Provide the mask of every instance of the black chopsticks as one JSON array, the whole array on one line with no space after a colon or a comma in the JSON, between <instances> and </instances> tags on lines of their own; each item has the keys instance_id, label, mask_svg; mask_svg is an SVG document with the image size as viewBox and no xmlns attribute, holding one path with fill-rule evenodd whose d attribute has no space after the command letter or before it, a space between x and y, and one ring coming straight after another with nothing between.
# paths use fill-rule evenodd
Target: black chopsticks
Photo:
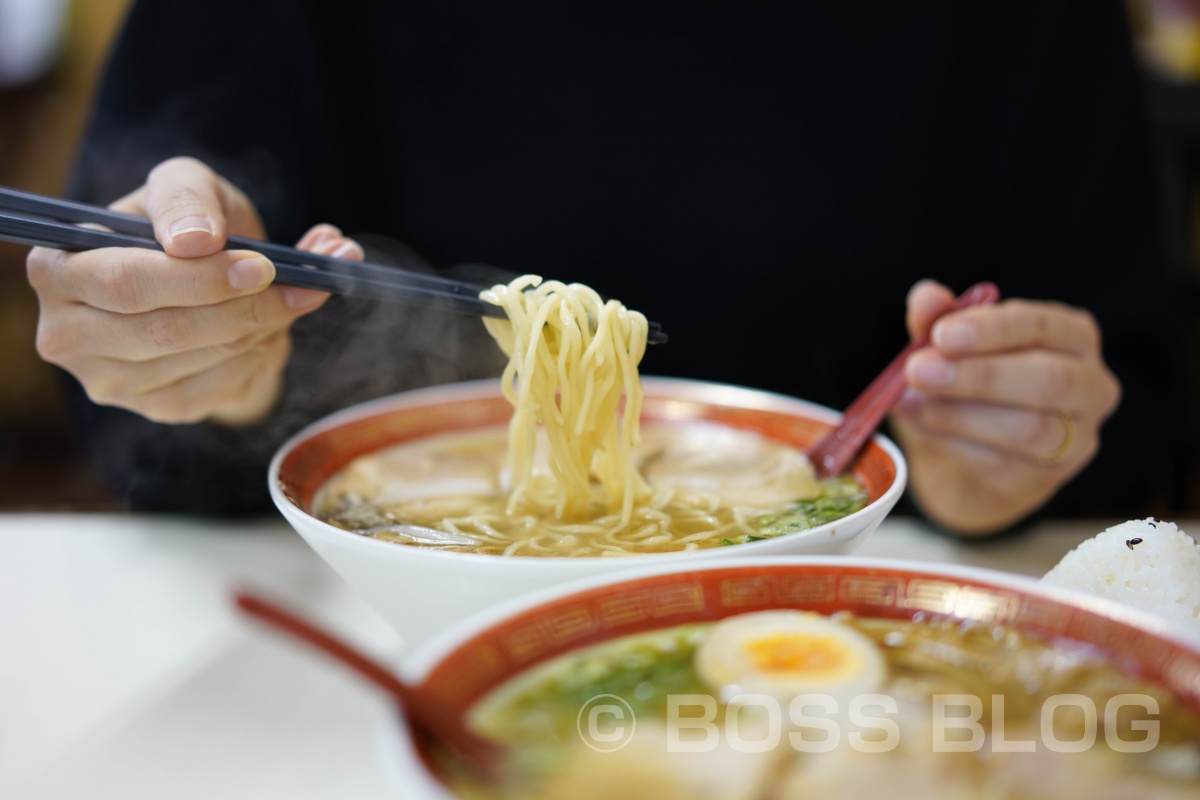
<instances>
[{"instance_id":1,"label":"black chopsticks","mask_svg":"<svg viewBox=\"0 0 1200 800\"><path fill-rule=\"evenodd\" d=\"M453 307L468 313L504 317L503 310L467 294L468 284L459 284L448 291L406 279L413 273L351 262L344 262L396 274L374 277L368 272L341 272L342 259L330 259L334 264L325 263L321 268L309 268L297 263L275 261L277 283L351 296L402 302L418 302L424 300L441 300ZM156 240L127 233L104 231L78 227L68 223L23 216L0 210L0 238L14 243L73 251L87 250L108 247L136 247L162 250L161 246ZM322 257L296 250L295 260L312 255L314 260ZM260 247L241 248L263 252Z\"/></svg>"},{"instance_id":2,"label":"black chopsticks","mask_svg":"<svg viewBox=\"0 0 1200 800\"><path fill-rule=\"evenodd\" d=\"M471 314L504 318L504 309L481 300L478 295L484 287L433 275L302 251L278 244L228 236L227 247L257 252L271 259L275 266L277 283L345 295L400 303L443 302L447 308ZM20 244L75 251L112 247L136 247L162 250L148 219L88 204L30 193L0 186L0 239ZM668 340L660 325L651 322L648 342L661 343ZM77 227L84 223L103 225L111 230Z\"/></svg>"}]
</instances>

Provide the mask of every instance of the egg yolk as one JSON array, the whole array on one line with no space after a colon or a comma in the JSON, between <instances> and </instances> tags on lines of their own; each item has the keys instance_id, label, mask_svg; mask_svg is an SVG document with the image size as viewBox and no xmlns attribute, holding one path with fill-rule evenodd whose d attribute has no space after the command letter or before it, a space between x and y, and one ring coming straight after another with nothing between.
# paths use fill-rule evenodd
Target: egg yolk
<instances>
[{"instance_id":1,"label":"egg yolk","mask_svg":"<svg viewBox=\"0 0 1200 800\"><path fill-rule=\"evenodd\" d=\"M822 637L799 634L778 634L746 642L745 649L756 667L763 672L820 673L837 672L848 666L850 653L833 637Z\"/></svg>"}]
</instances>

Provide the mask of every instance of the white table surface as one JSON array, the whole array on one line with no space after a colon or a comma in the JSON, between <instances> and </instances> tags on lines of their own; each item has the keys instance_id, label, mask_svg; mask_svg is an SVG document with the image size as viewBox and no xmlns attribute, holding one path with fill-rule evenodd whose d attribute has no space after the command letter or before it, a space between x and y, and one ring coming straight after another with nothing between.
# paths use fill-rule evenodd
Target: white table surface
<instances>
[{"instance_id":1,"label":"white table surface","mask_svg":"<svg viewBox=\"0 0 1200 800\"><path fill-rule=\"evenodd\" d=\"M0 514L0 798L11 800L196 800L281 797L291 800L398 798L405 794L388 783L375 752L377 732L387 706L375 691L339 667L236 617L228 599L234 586L252 587L310 615L384 660L396 660L401 645L388 628L281 520L217 521L153 515ZM1034 575L1043 574L1077 543L1121 519L1046 523L1022 534L974 544L942 536L912 520L887 519L856 555L960 563ZM1200 532L1200 523L1179 523L1192 534Z\"/></svg>"}]
</instances>

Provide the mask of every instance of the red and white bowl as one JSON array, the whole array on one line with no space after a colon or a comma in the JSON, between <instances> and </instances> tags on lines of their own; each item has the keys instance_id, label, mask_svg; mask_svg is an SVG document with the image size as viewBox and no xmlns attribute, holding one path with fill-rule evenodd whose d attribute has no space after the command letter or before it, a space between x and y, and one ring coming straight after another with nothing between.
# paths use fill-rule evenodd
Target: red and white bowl
<instances>
[{"instance_id":1,"label":"red and white bowl","mask_svg":"<svg viewBox=\"0 0 1200 800\"><path fill-rule=\"evenodd\" d=\"M442 433L505 426L512 409L502 395L498 379L414 391L355 406L307 427L283 446L272 461L269 476L271 495L282 514L324 560L381 614L410 646L421 643L469 614L525 592L588 576L607 575L649 564L699 565L741 557L804 553L825 554L846 552L879 524L900 497L906 483L906 463L897 447L881 435L870 441L851 470L868 491L869 503L862 509L839 520L803 532L746 544L681 553L637 555L624 558L563 558L507 557L444 552L365 538L323 522L312 515L314 499L325 482L356 458L388 447ZM664 378L644 378L643 423L696 420L751 430L802 449L814 442L840 418L836 412L798 399L733 386Z\"/></svg>"},{"instance_id":2,"label":"red and white bowl","mask_svg":"<svg viewBox=\"0 0 1200 800\"><path fill-rule=\"evenodd\" d=\"M860 617L907 620L919 615L1005 626L1042 642L1074 641L1085 644L1129 673L1170 692L1194 713L1200 716L1200 638L1157 617L1099 598L1042 585L1033 579L1001 572L941 564L846 557L784 556L657 564L614 576L600 576L547 589L478 613L419 648L403 662L405 679L446 700L454 713L466 713L481 697L530 668L568 652L635 633L770 609L801 609L827 614L847 609ZM390 713L382 727L380 754L402 797L426 800L449 800L453 797L434 773L398 713Z\"/></svg>"}]
</instances>

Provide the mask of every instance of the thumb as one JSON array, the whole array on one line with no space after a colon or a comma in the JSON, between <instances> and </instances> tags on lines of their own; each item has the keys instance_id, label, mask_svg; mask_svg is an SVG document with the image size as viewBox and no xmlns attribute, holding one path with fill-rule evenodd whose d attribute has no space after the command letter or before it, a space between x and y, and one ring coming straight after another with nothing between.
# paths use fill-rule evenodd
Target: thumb
<instances>
[{"instance_id":1,"label":"thumb","mask_svg":"<svg viewBox=\"0 0 1200 800\"><path fill-rule=\"evenodd\" d=\"M153 169L147 179L145 196L146 212L154 227L157 238L169 255L184 258L195 258L214 254L223 248L227 232L227 223L218 176L204 164L192 158L174 158L160 164Z\"/></svg>"}]
</instances>

